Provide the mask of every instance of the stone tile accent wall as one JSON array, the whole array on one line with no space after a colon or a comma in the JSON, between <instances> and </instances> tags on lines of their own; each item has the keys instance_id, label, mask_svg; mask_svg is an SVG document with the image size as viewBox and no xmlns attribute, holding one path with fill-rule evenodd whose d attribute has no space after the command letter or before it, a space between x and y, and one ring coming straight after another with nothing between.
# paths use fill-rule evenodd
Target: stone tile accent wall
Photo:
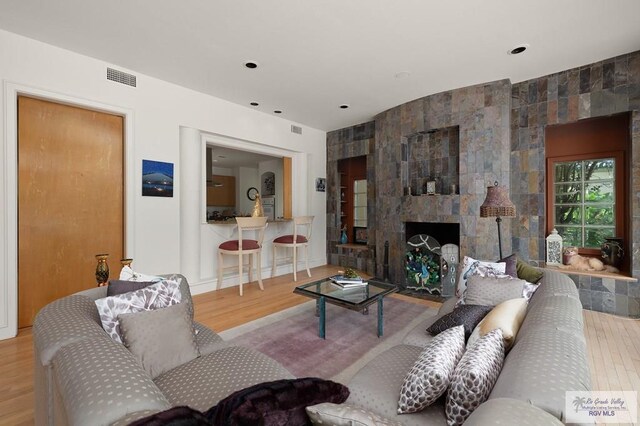
<instances>
[{"instance_id":1,"label":"stone tile accent wall","mask_svg":"<svg viewBox=\"0 0 640 426\"><path fill-rule=\"evenodd\" d=\"M460 223L460 238L461 254L490 259L498 258L497 237L495 219L479 217L479 210L486 194L486 187L496 181L509 188L509 166L509 121L511 85L507 79L495 82L453 90L429 96L404 104L379 114L375 122L375 158L377 223L384 224L376 233L376 245L381 248L388 239L390 247L390 276L396 282L404 282L403 256L405 249L404 222L431 222ZM404 194L410 185L410 158L409 141L430 131L447 128L459 128L459 195L413 196ZM510 232L509 219L505 219L503 226L503 246L505 253L510 252ZM379 249L377 256L377 274L382 275L382 253Z\"/></svg>"},{"instance_id":2,"label":"stone tile accent wall","mask_svg":"<svg viewBox=\"0 0 640 426\"><path fill-rule=\"evenodd\" d=\"M511 198L517 209L518 219L512 221L512 243L514 251L519 252L523 258L540 261L545 259L545 150L544 131L546 125L571 123L582 119L632 111L632 158L631 187L628 195L631 202L631 255L632 273L635 278L640 278L640 51L531 80L512 85L511 136ZM580 287L584 307L636 317L640 316L639 297L617 293L614 289L636 286L616 281L616 285L599 287L595 290L584 286Z\"/></svg>"},{"instance_id":3,"label":"stone tile accent wall","mask_svg":"<svg viewBox=\"0 0 640 426\"><path fill-rule=\"evenodd\" d=\"M631 261L633 277L640 279L640 51L512 85L505 80L448 91L414 100L379 114L373 122L329 132L327 136L328 224L328 260L335 265L345 261L336 247L339 236L339 198L337 160L367 154L369 190L369 264L378 276L382 276L383 250L385 240L390 242L390 269L392 281L403 282L404 222L429 222L460 223L460 254L483 259L498 258L496 225L494 218L479 218L479 208L486 194L486 187L496 181L510 189L511 198L517 208L517 218L505 218L502 225L503 253L517 252L525 259L543 262L545 255L545 191L544 129L547 124L571 123L581 119L632 111L632 165L629 198L631 202ZM423 161L426 156L410 152L410 146L433 130L456 128L459 136L459 195L412 196L407 193L414 172L412 161ZM584 308L640 318L640 284L636 282L571 275L578 286Z\"/></svg>"},{"instance_id":4,"label":"stone tile accent wall","mask_svg":"<svg viewBox=\"0 0 640 426\"><path fill-rule=\"evenodd\" d=\"M459 157L460 151L458 127L442 129L428 133L421 133L407 138L407 150L409 177L409 186L414 194L417 188L422 193L426 193L425 185L427 180L436 180L436 194L451 194L450 188L452 184L459 186Z\"/></svg>"},{"instance_id":5,"label":"stone tile accent wall","mask_svg":"<svg viewBox=\"0 0 640 426\"><path fill-rule=\"evenodd\" d=\"M337 130L327 133L327 258L330 264L355 268L366 271L370 274L375 275L376 231L376 199L375 195L376 185L374 157L375 147L375 122L369 122ZM346 249L338 247L340 235L340 177L338 173L338 160L360 156L367 156L367 191L368 251Z\"/></svg>"},{"instance_id":6,"label":"stone tile accent wall","mask_svg":"<svg viewBox=\"0 0 640 426\"><path fill-rule=\"evenodd\" d=\"M575 282L580 294L580 299L584 308L596 311L603 312L625 316L637 317L640 310L640 283L624 280L617 280L613 278L603 278L571 274L570 278Z\"/></svg>"}]
</instances>

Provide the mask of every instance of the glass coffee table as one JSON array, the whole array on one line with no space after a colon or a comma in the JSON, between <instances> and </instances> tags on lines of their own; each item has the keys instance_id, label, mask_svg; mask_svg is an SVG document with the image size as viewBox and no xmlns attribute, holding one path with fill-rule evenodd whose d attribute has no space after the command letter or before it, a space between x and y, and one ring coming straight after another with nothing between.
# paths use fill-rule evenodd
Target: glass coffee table
<instances>
[{"instance_id":1,"label":"glass coffee table","mask_svg":"<svg viewBox=\"0 0 640 426\"><path fill-rule=\"evenodd\" d=\"M329 278L298 286L294 289L294 293L299 294L316 299L316 314L319 318L319 337L325 339L325 328L326 306L327 303L339 306L348 309L368 314L368 307L377 302L378 306L377 321L377 334L380 338L383 334L383 300L385 296L398 291L398 288L393 284L370 279L367 284L359 287L347 288L342 288L331 282Z\"/></svg>"}]
</instances>

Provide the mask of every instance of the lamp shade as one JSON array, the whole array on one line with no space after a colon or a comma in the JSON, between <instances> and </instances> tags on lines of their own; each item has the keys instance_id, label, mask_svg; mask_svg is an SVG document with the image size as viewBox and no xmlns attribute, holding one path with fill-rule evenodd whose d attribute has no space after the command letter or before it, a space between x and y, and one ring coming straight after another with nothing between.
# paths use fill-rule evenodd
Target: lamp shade
<instances>
[{"instance_id":1,"label":"lamp shade","mask_svg":"<svg viewBox=\"0 0 640 426\"><path fill-rule=\"evenodd\" d=\"M506 188L498 186L497 183L493 186L487 187L487 194L485 199L480 208L480 217L516 217L516 212L514 204L510 200Z\"/></svg>"}]
</instances>

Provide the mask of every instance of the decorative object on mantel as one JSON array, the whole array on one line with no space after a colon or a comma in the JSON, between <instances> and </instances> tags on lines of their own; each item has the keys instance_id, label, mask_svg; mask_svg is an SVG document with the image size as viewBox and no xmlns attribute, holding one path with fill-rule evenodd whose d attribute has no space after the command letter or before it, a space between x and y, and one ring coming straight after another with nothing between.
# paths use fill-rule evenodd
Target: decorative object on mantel
<instances>
[{"instance_id":1,"label":"decorative object on mantel","mask_svg":"<svg viewBox=\"0 0 640 426\"><path fill-rule=\"evenodd\" d=\"M95 273L96 282L98 286L103 286L107 284L109 276L109 267L107 263L108 254L99 254L95 256L97 263Z\"/></svg>"},{"instance_id":2,"label":"decorative object on mantel","mask_svg":"<svg viewBox=\"0 0 640 426\"><path fill-rule=\"evenodd\" d=\"M609 265L619 269L621 268L625 253L623 246L623 239L618 237L607 237L601 247L601 254L602 260L605 265Z\"/></svg>"},{"instance_id":3,"label":"decorative object on mantel","mask_svg":"<svg viewBox=\"0 0 640 426\"><path fill-rule=\"evenodd\" d=\"M554 228L551 233L547 236L546 241L546 261L547 265L562 265L562 245L563 241L562 236L558 233L556 229Z\"/></svg>"},{"instance_id":4,"label":"decorative object on mantel","mask_svg":"<svg viewBox=\"0 0 640 426\"><path fill-rule=\"evenodd\" d=\"M254 201L254 205L251 217L261 217L265 216L261 198L260 194L257 191L255 194Z\"/></svg>"},{"instance_id":5,"label":"decorative object on mantel","mask_svg":"<svg viewBox=\"0 0 640 426\"><path fill-rule=\"evenodd\" d=\"M503 217L516 217L516 211L515 207L509 198L509 195L505 187L498 186L498 182L494 181L494 186L487 187L487 194L485 199L480 208L480 217L496 217L496 221L498 230L499 258L503 258L501 242L501 230L500 225Z\"/></svg>"},{"instance_id":6,"label":"decorative object on mantel","mask_svg":"<svg viewBox=\"0 0 640 426\"><path fill-rule=\"evenodd\" d=\"M340 244L346 244L348 243L348 239L346 231L347 229L345 226L341 231Z\"/></svg>"},{"instance_id":7,"label":"decorative object on mantel","mask_svg":"<svg viewBox=\"0 0 640 426\"><path fill-rule=\"evenodd\" d=\"M436 181L434 180L428 180L426 183L426 194L429 195L435 195L436 193Z\"/></svg>"},{"instance_id":8,"label":"decorative object on mantel","mask_svg":"<svg viewBox=\"0 0 640 426\"><path fill-rule=\"evenodd\" d=\"M431 236L423 234L419 234L411 237L407 242L405 258L406 288L419 291L424 291L431 295L441 296L442 292L441 271L440 259L442 254L440 243Z\"/></svg>"}]
</instances>

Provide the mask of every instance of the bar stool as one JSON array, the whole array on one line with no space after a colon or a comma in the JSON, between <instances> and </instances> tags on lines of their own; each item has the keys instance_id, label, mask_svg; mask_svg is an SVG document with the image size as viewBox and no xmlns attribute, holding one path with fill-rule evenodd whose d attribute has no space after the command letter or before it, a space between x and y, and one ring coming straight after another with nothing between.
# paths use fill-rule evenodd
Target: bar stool
<instances>
[{"instance_id":1,"label":"bar stool","mask_svg":"<svg viewBox=\"0 0 640 426\"><path fill-rule=\"evenodd\" d=\"M224 267L223 255L229 255L238 256L238 265L239 295L243 296L243 285L242 281L243 267L248 266L249 283L253 281L253 258L257 254L257 265L256 265L259 288L264 291L263 284L261 278L261 255L264 232L267 226L267 217L236 217L238 232L238 239L225 241L219 245L218 252L218 278L217 289L221 287L223 279L223 270L235 266ZM243 232L254 231L257 239L247 239L243 238ZM248 263L245 265L243 262L243 255L249 255Z\"/></svg>"},{"instance_id":2,"label":"bar stool","mask_svg":"<svg viewBox=\"0 0 640 426\"><path fill-rule=\"evenodd\" d=\"M294 226L293 229L293 234L283 235L274 239L273 244L273 256L272 277L275 276L276 268L278 259L276 253L278 248L292 248L293 252L291 257L282 258L279 260L288 260L292 258L294 281L297 281L297 249L304 246L304 251L306 270L309 277L311 276L308 264L308 247L311 236L312 224L314 216L300 216L293 219Z\"/></svg>"}]
</instances>

